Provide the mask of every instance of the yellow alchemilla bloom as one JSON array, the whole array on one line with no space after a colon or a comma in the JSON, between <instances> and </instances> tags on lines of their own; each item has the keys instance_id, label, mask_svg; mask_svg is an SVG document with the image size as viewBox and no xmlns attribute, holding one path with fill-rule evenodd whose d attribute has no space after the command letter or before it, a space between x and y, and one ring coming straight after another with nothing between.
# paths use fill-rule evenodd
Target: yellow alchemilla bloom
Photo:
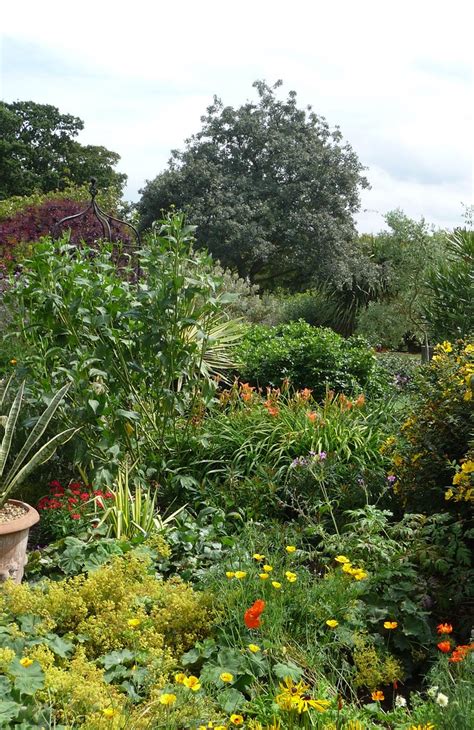
<instances>
[{"instance_id":1,"label":"yellow alchemilla bloom","mask_svg":"<svg viewBox=\"0 0 474 730\"><path fill-rule=\"evenodd\" d=\"M222 672L220 675L220 680L225 683L230 683L234 681L234 675L228 672Z\"/></svg>"},{"instance_id":2,"label":"yellow alchemilla bloom","mask_svg":"<svg viewBox=\"0 0 474 730\"><path fill-rule=\"evenodd\" d=\"M285 549L286 549L286 552L290 554L295 552L296 550L296 546L291 545L287 545Z\"/></svg>"},{"instance_id":3,"label":"yellow alchemilla bloom","mask_svg":"<svg viewBox=\"0 0 474 730\"><path fill-rule=\"evenodd\" d=\"M246 571L236 571L235 574L235 578L240 580L246 577L247 573Z\"/></svg>"},{"instance_id":4,"label":"yellow alchemilla bloom","mask_svg":"<svg viewBox=\"0 0 474 730\"><path fill-rule=\"evenodd\" d=\"M446 491L444 496L445 500L451 500L454 495L454 493L452 489L451 488Z\"/></svg>"},{"instance_id":5,"label":"yellow alchemilla bloom","mask_svg":"<svg viewBox=\"0 0 474 730\"><path fill-rule=\"evenodd\" d=\"M183 680L183 685L193 691L197 691L201 688L201 684L199 680L196 676L191 675L190 677L185 677L184 682Z\"/></svg>"},{"instance_id":6,"label":"yellow alchemilla bloom","mask_svg":"<svg viewBox=\"0 0 474 730\"><path fill-rule=\"evenodd\" d=\"M464 352L467 354L474 354L474 344L469 344L464 348Z\"/></svg>"},{"instance_id":7,"label":"yellow alchemilla bloom","mask_svg":"<svg viewBox=\"0 0 474 730\"><path fill-rule=\"evenodd\" d=\"M342 570L346 573L351 574L354 569L353 568L351 563L350 562L348 563L344 563L342 566Z\"/></svg>"},{"instance_id":8,"label":"yellow alchemilla bloom","mask_svg":"<svg viewBox=\"0 0 474 730\"><path fill-rule=\"evenodd\" d=\"M276 589L278 590L281 589L282 585L280 582L276 581L272 581L272 586Z\"/></svg>"},{"instance_id":9,"label":"yellow alchemilla bloom","mask_svg":"<svg viewBox=\"0 0 474 730\"><path fill-rule=\"evenodd\" d=\"M326 625L330 627L330 628L334 628L338 626L339 624L340 623L336 620L334 619L330 619L326 621Z\"/></svg>"},{"instance_id":10,"label":"yellow alchemilla bloom","mask_svg":"<svg viewBox=\"0 0 474 730\"><path fill-rule=\"evenodd\" d=\"M102 710L102 715L108 718L111 718L115 716L116 715L116 711L115 709L111 707L107 707Z\"/></svg>"},{"instance_id":11,"label":"yellow alchemilla bloom","mask_svg":"<svg viewBox=\"0 0 474 730\"><path fill-rule=\"evenodd\" d=\"M261 651L260 647L258 645L254 644L250 644L249 643L248 648L252 653L257 653Z\"/></svg>"},{"instance_id":12,"label":"yellow alchemilla bloom","mask_svg":"<svg viewBox=\"0 0 474 730\"><path fill-rule=\"evenodd\" d=\"M263 580L265 580L269 578L269 574L267 573L261 573L260 575L259 573L259 578Z\"/></svg>"},{"instance_id":13,"label":"yellow alchemilla bloom","mask_svg":"<svg viewBox=\"0 0 474 730\"><path fill-rule=\"evenodd\" d=\"M350 564L350 560L345 556L343 555L339 555L335 557L335 561L341 564Z\"/></svg>"},{"instance_id":14,"label":"yellow alchemilla bloom","mask_svg":"<svg viewBox=\"0 0 474 730\"><path fill-rule=\"evenodd\" d=\"M231 579L235 577L235 572L233 571L226 571L226 573L225 574L228 579Z\"/></svg>"},{"instance_id":15,"label":"yellow alchemilla bloom","mask_svg":"<svg viewBox=\"0 0 474 730\"><path fill-rule=\"evenodd\" d=\"M290 571L286 571L285 574L285 576L288 582L292 583L296 581L297 579L297 575L294 573Z\"/></svg>"},{"instance_id":16,"label":"yellow alchemilla bloom","mask_svg":"<svg viewBox=\"0 0 474 730\"><path fill-rule=\"evenodd\" d=\"M163 693L159 698L160 705L161 704L165 706L169 706L173 705L176 701L177 698L175 694L171 693Z\"/></svg>"},{"instance_id":17,"label":"yellow alchemilla bloom","mask_svg":"<svg viewBox=\"0 0 474 730\"><path fill-rule=\"evenodd\" d=\"M384 624L383 623L385 629L387 629L392 630L397 628L398 624L398 622L394 621L385 621Z\"/></svg>"},{"instance_id":18,"label":"yellow alchemilla bloom","mask_svg":"<svg viewBox=\"0 0 474 730\"><path fill-rule=\"evenodd\" d=\"M175 682L179 684L183 684L187 677L186 676L184 673L180 672L175 674L174 677Z\"/></svg>"},{"instance_id":19,"label":"yellow alchemilla bloom","mask_svg":"<svg viewBox=\"0 0 474 730\"><path fill-rule=\"evenodd\" d=\"M263 555L258 553L254 553L252 557L257 561L261 561L265 559L265 555Z\"/></svg>"},{"instance_id":20,"label":"yellow alchemilla bloom","mask_svg":"<svg viewBox=\"0 0 474 730\"><path fill-rule=\"evenodd\" d=\"M230 722L235 726L240 726L244 724L244 719L242 715L238 714L232 714L230 717Z\"/></svg>"},{"instance_id":21,"label":"yellow alchemilla bloom","mask_svg":"<svg viewBox=\"0 0 474 730\"><path fill-rule=\"evenodd\" d=\"M141 620L138 618L132 618L127 621L128 626L133 628L137 627L141 624Z\"/></svg>"},{"instance_id":22,"label":"yellow alchemilla bloom","mask_svg":"<svg viewBox=\"0 0 474 730\"><path fill-rule=\"evenodd\" d=\"M19 662L22 666L26 668L32 665L33 664L33 660L28 657L23 657Z\"/></svg>"},{"instance_id":23,"label":"yellow alchemilla bloom","mask_svg":"<svg viewBox=\"0 0 474 730\"><path fill-rule=\"evenodd\" d=\"M266 564L264 565L263 566L263 571L267 573L273 571L273 567L270 565Z\"/></svg>"}]
</instances>

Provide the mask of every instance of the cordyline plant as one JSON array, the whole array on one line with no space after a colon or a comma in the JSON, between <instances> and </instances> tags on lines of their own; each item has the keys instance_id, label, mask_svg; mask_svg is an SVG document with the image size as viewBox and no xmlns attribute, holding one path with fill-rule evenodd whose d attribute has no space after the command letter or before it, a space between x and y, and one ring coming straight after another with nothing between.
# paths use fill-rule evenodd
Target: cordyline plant
<instances>
[{"instance_id":1,"label":"cordyline plant","mask_svg":"<svg viewBox=\"0 0 474 730\"><path fill-rule=\"evenodd\" d=\"M21 484L36 467L44 463L52 457L58 446L66 442L76 433L77 429L73 428L68 428L50 439L31 456L31 453L38 443L69 388L69 384L64 386L55 394L50 403L36 422L23 446L18 453L9 470L4 474L10 451L17 421L20 412L25 385L23 381L17 392L7 415L0 415L0 427L3 431L3 436L0 446L0 509L4 506L12 490ZM2 413L6 403L12 380L12 376L6 383L0 381L0 413Z\"/></svg>"}]
</instances>

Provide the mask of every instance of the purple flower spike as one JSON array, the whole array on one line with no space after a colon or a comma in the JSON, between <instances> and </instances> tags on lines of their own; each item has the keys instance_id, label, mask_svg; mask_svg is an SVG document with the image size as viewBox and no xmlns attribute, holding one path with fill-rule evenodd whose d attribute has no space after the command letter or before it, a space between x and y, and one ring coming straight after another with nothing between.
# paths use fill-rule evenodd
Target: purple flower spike
<instances>
[{"instance_id":1,"label":"purple flower spike","mask_svg":"<svg viewBox=\"0 0 474 730\"><path fill-rule=\"evenodd\" d=\"M387 481L391 484L392 484L396 481L397 477L394 475L388 475L387 477Z\"/></svg>"}]
</instances>

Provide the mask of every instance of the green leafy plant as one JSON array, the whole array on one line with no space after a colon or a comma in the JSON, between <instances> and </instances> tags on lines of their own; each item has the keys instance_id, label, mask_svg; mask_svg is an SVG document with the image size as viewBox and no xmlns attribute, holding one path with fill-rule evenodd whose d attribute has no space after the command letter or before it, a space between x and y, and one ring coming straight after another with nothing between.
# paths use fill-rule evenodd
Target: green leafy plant
<instances>
[{"instance_id":1,"label":"green leafy plant","mask_svg":"<svg viewBox=\"0 0 474 730\"><path fill-rule=\"evenodd\" d=\"M119 539L131 540L138 536L146 536L155 531L160 531L173 522L175 518L185 508L182 507L164 519L158 513L156 501L157 493L138 484L131 488L129 479L130 471L128 464L120 465L116 479L106 496L111 498L105 505L103 496L94 496L95 513L98 520L98 528L104 526L107 531L107 536Z\"/></svg>"},{"instance_id":2,"label":"green leafy plant","mask_svg":"<svg viewBox=\"0 0 474 730\"><path fill-rule=\"evenodd\" d=\"M158 225L139 254L140 281L136 281L136 270L127 265L117 270L112 247L106 244L97 252L84 247L80 252L65 239L59 242L44 240L36 245L22 275L6 298L13 319L5 337L15 339L20 356L18 367L23 374L35 374L34 396L39 399L67 375L72 382L68 401L61 410L62 422L68 427L84 425L69 456L88 472L97 486L111 481L121 461L126 458L150 474L179 483L179 469L172 469L173 445L181 433L187 439L195 421L214 398L217 383L234 364L232 353L233 344L240 337L238 326L225 316L225 299L208 257L192 251L193 229L185 224L183 215L174 214Z\"/></svg>"},{"instance_id":3,"label":"green leafy plant","mask_svg":"<svg viewBox=\"0 0 474 730\"><path fill-rule=\"evenodd\" d=\"M5 504L11 492L25 480L34 469L52 457L58 446L64 444L76 433L77 429L71 428L64 430L46 442L32 456L31 453L37 445L46 430L58 407L63 400L68 390L69 385L64 386L54 395L46 409L36 422L23 446L19 451L9 469L5 472L9 457L16 426L22 403L25 385L24 381L20 386L13 400L8 414L0 416L0 425L3 429L3 437L0 447L0 508ZM0 383L0 408L2 412L5 407L12 380L12 377L5 383Z\"/></svg>"}]
</instances>

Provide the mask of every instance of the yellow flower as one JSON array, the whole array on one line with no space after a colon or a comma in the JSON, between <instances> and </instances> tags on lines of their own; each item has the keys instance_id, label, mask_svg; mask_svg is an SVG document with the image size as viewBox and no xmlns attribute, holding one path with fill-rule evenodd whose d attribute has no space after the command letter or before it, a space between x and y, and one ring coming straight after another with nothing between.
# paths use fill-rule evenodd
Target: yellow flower
<instances>
[{"instance_id":1,"label":"yellow flower","mask_svg":"<svg viewBox=\"0 0 474 730\"><path fill-rule=\"evenodd\" d=\"M390 629L388 630L396 629L398 625L399 624L395 621L385 621L384 624L383 623L385 629Z\"/></svg>"},{"instance_id":2,"label":"yellow flower","mask_svg":"<svg viewBox=\"0 0 474 730\"><path fill-rule=\"evenodd\" d=\"M355 570L352 574L356 581L357 580L362 580L366 578L367 578L368 574L364 571L361 569Z\"/></svg>"},{"instance_id":3,"label":"yellow flower","mask_svg":"<svg viewBox=\"0 0 474 730\"><path fill-rule=\"evenodd\" d=\"M430 722L429 722L425 724L412 725L407 729L409 730L435 730L435 725Z\"/></svg>"},{"instance_id":4,"label":"yellow flower","mask_svg":"<svg viewBox=\"0 0 474 730\"><path fill-rule=\"evenodd\" d=\"M292 703L298 711L299 715L300 713L307 712L309 708L315 709L319 712L325 712L331 703L327 700L315 699L310 698L307 694L300 694L302 695L297 695L292 699Z\"/></svg>"},{"instance_id":5,"label":"yellow flower","mask_svg":"<svg viewBox=\"0 0 474 730\"><path fill-rule=\"evenodd\" d=\"M342 555L339 555L335 557L335 561L342 564L350 564L350 562L348 558L346 556Z\"/></svg>"},{"instance_id":6,"label":"yellow flower","mask_svg":"<svg viewBox=\"0 0 474 730\"><path fill-rule=\"evenodd\" d=\"M24 667L26 668L32 665L33 664L33 660L28 657L23 657L20 661L19 663Z\"/></svg>"},{"instance_id":7,"label":"yellow flower","mask_svg":"<svg viewBox=\"0 0 474 730\"><path fill-rule=\"evenodd\" d=\"M272 581L272 586L276 589L278 590L281 589L281 583L277 581Z\"/></svg>"},{"instance_id":8,"label":"yellow flower","mask_svg":"<svg viewBox=\"0 0 474 730\"><path fill-rule=\"evenodd\" d=\"M297 579L297 575L294 573L290 571L286 571L285 574L287 581L291 583L295 582Z\"/></svg>"},{"instance_id":9,"label":"yellow flower","mask_svg":"<svg viewBox=\"0 0 474 730\"><path fill-rule=\"evenodd\" d=\"M182 672L175 674L174 677L175 682L179 684L184 684L185 679L186 681L186 675L183 673Z\"/></svg>"},{"instance_id":10,"label":"yellow flower","mask_svg":"<svg viewBox=\"0 0 474 730\"><path fill-rule=\"evenodd\" d=\"M297 546L289 545L285 548L287 552L288 553L290 554L295 552L296 551L296 547Z\"/></svg>"},{"instance_id":11,"label":"yellow flower","mask_svg":"<svg viewBox=\"0 0 474 730\"><path fill-rule=\"evenodd\" d=\"M448 341L443 341L443 343L439 346L445 353L449 353L453 351L453 349L451 343Z\"/></svg>"},{"instance_id":12,"label":"yellow flower","mask_svg":"<svg viewBox=\"0 0 474 730\"><path fill-rule=\"evenodd\" d=\"M235 577L235 572L233 571L228 571L225 573L226 577L230 579Z\"/></svg>"},{"instance_id":13,"label":"yellow flower","mask_svg":"<svg viewBox=\"0 0 474 730\"><path fill-rule=\"evenodd\" d=\"M238 714L232 714L230 717L230 721L233 725L238 726L243 725L244 721L244 719L242 715Z\"/></svg>"},{"instance_id":14,"label":"yellow flower","mask_svg":"<svg viewBox=\"0 0 474 730\"><path fill-rule=\"evenodd\" d=\"M377 701L383 701L384 699L384 693L380 690L376 690L371 693L371 696L372 700Z\"/></svg>"},{"instance_id":15,"label":"yellow flower","mask_svg":"<svg viewBox=\"0 0 474 730\"><path fill-rule=\"evenodd\" d=\"M234 678L233 674L232 674L228 672L224 672L220 674L220 678L222 682L226 683L230 683L233 682Z\"/></svg>"},{"instance_id":16,"label":"yellow flower","mask_svg":"<svg viewBox=\"0 0 474 730\"><path fill-rule=\"evenodd\" d=\"M260 575L259 573L259 578L263 580L265 580L269 578L269 577L268 573L261 573Z\"/></svg>"},{"instance_id":17,"label":"yellow flower","mask_svg":"<svg viewBox=\"0 0 474 730\"><path fill-rule=\"evenodd\" d=\"M160 704L167 706L169 706L173 705L176 701L176 695L171 693L162 693L159 699Z\"/></svg>"},{"instance_id":18,"label":"yellow flower","mask_svg":"<svg viewBox=\"0 0 474 730\"><path fill-rule=\"evenodd\" d=\"M338 626L339 624L340 623L336 620L334 619L330 619L326 621L327 626L331 627L329 628L334 628Z\"/></svg>"},{"instance_id":19,"label":"yellow flower","mask_svg":"<svg viewBox=\"0 0 474 730\"><path fill-rule=\"evenodd\" d=\"M141 620L138 618L132 618L127 621L128 626L133 628L137 627L141 624Z\"/></svg>"},{"instance_id":20,"label":"yellow flower","mask_svg":"<svg viewBox=\"0 0 474 730\"><path fill-rule=\"evenodd\" d=\"M448 489L445 493L445 500L449 500L453 497L454 493L452 489Z\"/></svg>"},{"instance_id":21,"label":"yellow flower","mask_svg":"<svg viewBox=\"0 0 474 730\"><path fill-rule=\"evenodd\" d=\"M474 472L474 461L470 459L461 464L461 471L467 474L472 473Z\"/></svg>"},{"instance_id":22,"label":"yellow flower","mask_svg":"<svg viewBox=\"0 0 474 730\"><path fill-rule=\"evenodd\" d=\"M265 559L265 555L263 555L258 553L254 553L252 557L257 561L261 561Z\"/></svg>"},{"instance_id":23,"label":"yellow flower","mask_svg":"<svg viewBox=\"0 0 474 730\"><path fill-rule=\"evenodd\" d=\"M236 571L235 574L235 578L240 579L242 579L246 577L247 573L246 571Z\"/></svg>"},{"instance_id":24,"label":"yellow flower","mask_svg":"<svg viewBox=\"0 0 474 730\"><path fill-rule=\"evenodd\" d=\"M394 465L399 467L400 466L403 464L403 460L400 454L394 454L392 461Z\"/></svg>"},{"instance_id":25,"label":"yellow flower","mask_svg":"<svg viewBox=\"0 0 474 730\"><path fill-rule=\"evenodd\" d=\"M200 689L201 685L199 679L195 676L185 677L182 684L193 691L197 691Z\"/></svg>"},{"instance_id":26,"label":"yellow flower","mask_svg":"<svg viewBox=\"0 0 474 730\"><path fill-rule=\"evenodd\" d=\"M115 709L111 707L106 707L108 708L104 708L102 711L103 716L110 718L114 717L116 715L116 711Z\"/></svg>"},{"instance_id":27,"label":"yellow flower","mask_svg":"<svg viewBox=\"0 0 474 730\"><path fill-rule=\"evenodd\" d=\"M273 569L273 567L267 564L263 565L263 571L267 573L271 572Z\"/></svg>"},{"instance_id":28,"label":"yellow flower","mask_svg":"<svg viewBox=\"0 0 474 730\"><path fill-rule=\"evenodd\" d=\"M350 562L348 563L344 563L342 566L342 570L346 573L351 574L354 569L353 568L351 563Z\"/></svg>"},{"instance_id":29,"label":"yellow flower","mask_svg":"<svg viewBox=\"0 0 474 730\"><path fill-rule=\"evenodd\" d=\"M249 643L248 648L252 653L257 653L261 651L260 647L258 645L252 644L250 644Z\"/></svg>"},{"instance_id":30,"label":"yellow flower","mask_svg":"<svg viewBox=\"0 0 474 730\"><path fill-rule=\"evenodd\" d=\"M10 360L10 364L13 365L13 366L17 364L17 360L14 358Z\"/></svg>"}]
</instances>

